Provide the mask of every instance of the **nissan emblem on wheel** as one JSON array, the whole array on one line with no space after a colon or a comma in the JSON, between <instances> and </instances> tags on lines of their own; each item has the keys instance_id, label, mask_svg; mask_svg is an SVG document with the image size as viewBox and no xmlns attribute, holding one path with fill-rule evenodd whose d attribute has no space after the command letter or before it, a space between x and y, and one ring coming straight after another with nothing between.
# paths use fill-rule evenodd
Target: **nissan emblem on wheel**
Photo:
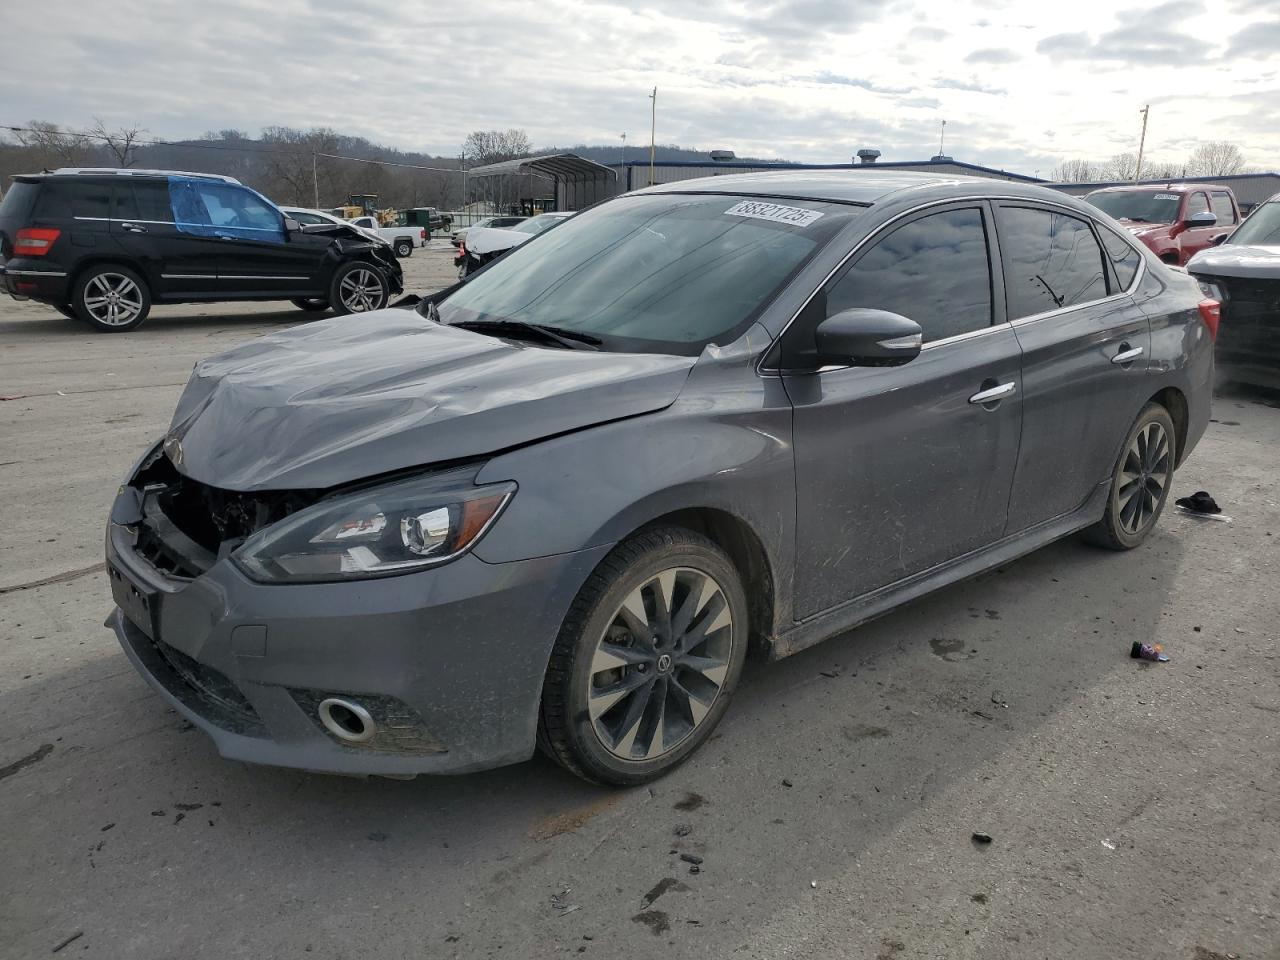
<instances>
[{"instance_id":1,"label":"nissan emblem on wheel","mask_svg":"<svg viewBox=\"0 0 1280 960\"><path fill-rule=\"evenodd\" d=\"M514 240L473 230L461 244L504 253L412 309L382 310L394 259L353 257L326 267L326 281L287 293L367 312L358 325L333 317L251 341L196 364L167 429L127 473L111 511L106 540L114 633L136 669L228 759L355 775L459 773L523 761L537 748L578 777L603 784L636 785L664 774L702 748L730 707L748 655L783 658L919 597L1073 534L1112 551L1139 549L1161 519L1175 474L1209 424L1219 303L1096 207L1036 185L936 174L808 170L728 175L653 186L608 200ZM77 310L105 302L104 323L150 303L149 260L66 279ZM14 203L31 226L16 233L20 271L45 269L46 228L35 193ZM178 211L221 183L155 181ZM88 191L135 189L143 181L106 177L83 180Z\"/></svg>"},{"instance_id":2,"label":"nissan emblem on wheel","mask_svg":"<svg viewBox=\"0 0 1280 960\"><path fill-rule=\"evenodd\" d=\"M249 300L286 300L305 310L348 314L380 310L403 289L402 271L392 247L381 238L335 218L309 217L305 226L231 177L149 170L67 169L41 174L16 176L0 204L0 281L11 296L43 302L99 331L119 333L139 327L155 304Z\"/></svg>"}]
</instances>

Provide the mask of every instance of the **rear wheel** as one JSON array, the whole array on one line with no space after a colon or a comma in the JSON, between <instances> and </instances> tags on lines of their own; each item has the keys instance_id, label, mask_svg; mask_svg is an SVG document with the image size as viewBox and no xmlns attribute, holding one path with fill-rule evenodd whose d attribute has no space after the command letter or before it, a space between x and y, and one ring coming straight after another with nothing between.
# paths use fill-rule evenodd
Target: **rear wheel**
<instances>
[{"instance_id":1,"label":"rear wheel","mask_svg":"<svg viewBox=\"0 0 1280 960\"><path fill-rule=\"evenodd\" d=\"M706 740L724 713L741 674L748 641L747 602L736 569L723 551L703 536L675 526L641 534L619 545L597 568L575 599L554 646L544 683L539 725L539 746L562 766L589 781L620 785L638 784L658 777L682 762Z\"/></svg>"},{"instance_id":2,"label":"rear wheel","mask_svg":"<svg viewBox=\"0 0 1280 960\"><path fill-rule=\"evenodd\" d=\"M386 306L390 293L387 279L380 269L365 261L356 261L344 265L336 271L331 282L330 305L336 314L345 314L367 312L381 309Z\"/></svg>"},{"instance_id":3,"label":"rear wheel","mask_svg":"<svg viewBox=\"0 0 1280 960\"><path fill-rule=\"evenodd\" d=\"M1102 519L1086 531L1086 539L1099 546L1117 550L1131 549L1142 543L1154 527L1164 507L1171 486L1177 455L1175 427L1168 411L1160 404L1150 403L1144 407L1126 439L1123 451L1114 471L1106 510Z\"/></svg>"},{"instance_id":4,"label":"rear wheel","mask_svg":"<svg viewBox=\"0 0 1280 960\"><path fill-rule=\"evenodd\" d=\"M151 296L142 278L133 270L117 264L105 264L89 268L75 283L72 295L72 306L77 317L101 332L123 332L134 329L145 320L151 305Z\"/></svg>"},{"instance_id":5,"label":"rear wheel","mask_svg":"<svg viewBox=\"0 0 1280 960\"><path fill-rule=\"evenodd\" d=\"M295 306L306 311L317 312L326 310L330 307L327 300L323 298L298 298L291 301Z\"/></svg>"},{"instance_id":6,"label":"rear wheel","mask_svg":"<svg viewBox=\"0 0 1280 960\"><path fill-rule=\"evenodd\" d=\"M402 238L396 241L394 249L395 255L400 258L407 258L411 256L413 252L413 244L410 240Z\"/></svg>"}]
</instances>

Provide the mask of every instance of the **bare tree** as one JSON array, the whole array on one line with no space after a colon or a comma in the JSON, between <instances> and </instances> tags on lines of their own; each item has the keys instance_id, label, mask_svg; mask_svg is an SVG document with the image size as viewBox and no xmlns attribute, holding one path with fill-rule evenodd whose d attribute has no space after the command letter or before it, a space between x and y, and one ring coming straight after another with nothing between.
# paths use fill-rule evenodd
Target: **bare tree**
<instances>
[{"instance_id":1,"label":"bare tree","mask_svg":"<svg viewBox=\"0 0 1280 960\"><path fill-rule=\"evenodd\" d=\"M1103 179L1119 181L1129 181L1134 178L1137 170L1137 159L1135 153L1122 153L1113 156L1103 167Z\"/></svg>"},{"instance_id":2,"label":"bare tree","mask_svg":"<svg viewBox=\"0 0 1280 960\"><path fill-rule=\"evenodd\" d=\"M28 122L26 129L17 132L16 137L22 146L28 148L30 156L27 162L40 169L46 169L58 166L84 166L93 154L93 146L85 135L64 131L56 124L43 121L33 120Z\"/></svg>"},{"instance_id":3,"label":"bare tree","mask_svg":"<svg viewBox=\"0 0 1280 960\"><path fill-rule=\"evenodd\" d=\"M1058 182L1073 183L1094 182L1105 179L1103 165L1095 161L1083 159L1064 160L1051 173L1051 179Z\"/></svg>"},{"instance_id":4,"label":"bare tree","mask_svg":"<svg viewBox=\"0 0 1280 960\"><path fill-rule=\"evenodd\" d=\"M464 157L474 165L490 164L527 155L531 150L531 143L526 132L519 129L511 129L504 131L495 130L485 131L472 131L464 142Z\"/></svg>"},{"instance_id":5,"label":"bare tree","mask_svg":"<svg viewBox=\"0 0 1280 960\"><path fill-rule=\"evenodd\" d=\"M322 199L339 197L345 200L341 185L335 182L332 166L326 160L314 158L317 153L337 153L338 136L332 129L318 128L308 131L275 126L262 129L262 142L272 148L266 157L266 180L263 191L277 201L308 207L316 201L317 184Z\"/></svg>"},{"instance_id":6,"label":"bare tree","mask_svg":"<svg viewBox=\"0 0 1280 960\"><path fill-rule=\"evenodd\" d=\"M137 162L136 152L139 140L146 131L142 128L135 126L109 130L100 118L95 118L94 126L88 131L88 136L105 144L119 167L130 167Z\"/></svg>"},{"instance_id":7,"label":"bare tree","mask_svg":"<svg viewBox=\"0 0 1280 960\"><path fill-rule=\"evenodd\" d=\"M1243 156L1237 146L1227 141L1210 141L1197 146L1189 157L1187 163L1187 168L1191 176L1222 176L1236 174L1242 171L1244 164Z\"/></svg>"}]
</instances>

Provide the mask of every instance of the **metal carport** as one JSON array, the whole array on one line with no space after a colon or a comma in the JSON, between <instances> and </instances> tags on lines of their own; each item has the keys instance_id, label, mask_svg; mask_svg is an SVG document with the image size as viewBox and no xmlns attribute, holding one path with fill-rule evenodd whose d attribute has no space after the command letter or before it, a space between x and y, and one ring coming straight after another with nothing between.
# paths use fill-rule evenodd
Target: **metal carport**
<instances>
[{"instance_id":1,"label":"metal carport","mask_svg":"<svg viewBox=\"0 0 1280 960\"><path fill-rule=\"evenodd\" d=\"M506 176L531 176L553 181L557 210L578 210L613 195L616 191L611 188L611 181L617 181L617 172L611 168L572 153L564 153L514 159L482 166L467 171L468 177L479 178Z\"/></svg>"}]
</instances>

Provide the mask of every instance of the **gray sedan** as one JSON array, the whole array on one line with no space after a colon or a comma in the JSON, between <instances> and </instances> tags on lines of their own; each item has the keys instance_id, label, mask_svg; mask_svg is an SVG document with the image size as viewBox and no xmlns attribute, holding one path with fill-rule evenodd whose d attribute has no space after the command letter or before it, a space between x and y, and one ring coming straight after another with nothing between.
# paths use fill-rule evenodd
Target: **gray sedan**
<instances>
[{"instance_id":1,"label":"gray sedan","mask_svg":"<svg viewBox=\"0 0 1280 960\"><path fill-rule=\"evenodd\" d=\"M116 608L108 621L137 670L231 759L353 774L456 773L525 760L537 746L573 773L597 782L632 785L663 774L699 748L728 708L749 650L779 658L1079 530L1108 549L1137 548L1160 518L1176 467L1196 445L1208 422L1217 312L1190 277L1165 267L1099 210L1045 189L995 181L887 172L741 174L658 186L598 204L420 305L282 331L197 364L165 437L130 470L113 508L105 547Z\"/></svg>"}]
</instances>

